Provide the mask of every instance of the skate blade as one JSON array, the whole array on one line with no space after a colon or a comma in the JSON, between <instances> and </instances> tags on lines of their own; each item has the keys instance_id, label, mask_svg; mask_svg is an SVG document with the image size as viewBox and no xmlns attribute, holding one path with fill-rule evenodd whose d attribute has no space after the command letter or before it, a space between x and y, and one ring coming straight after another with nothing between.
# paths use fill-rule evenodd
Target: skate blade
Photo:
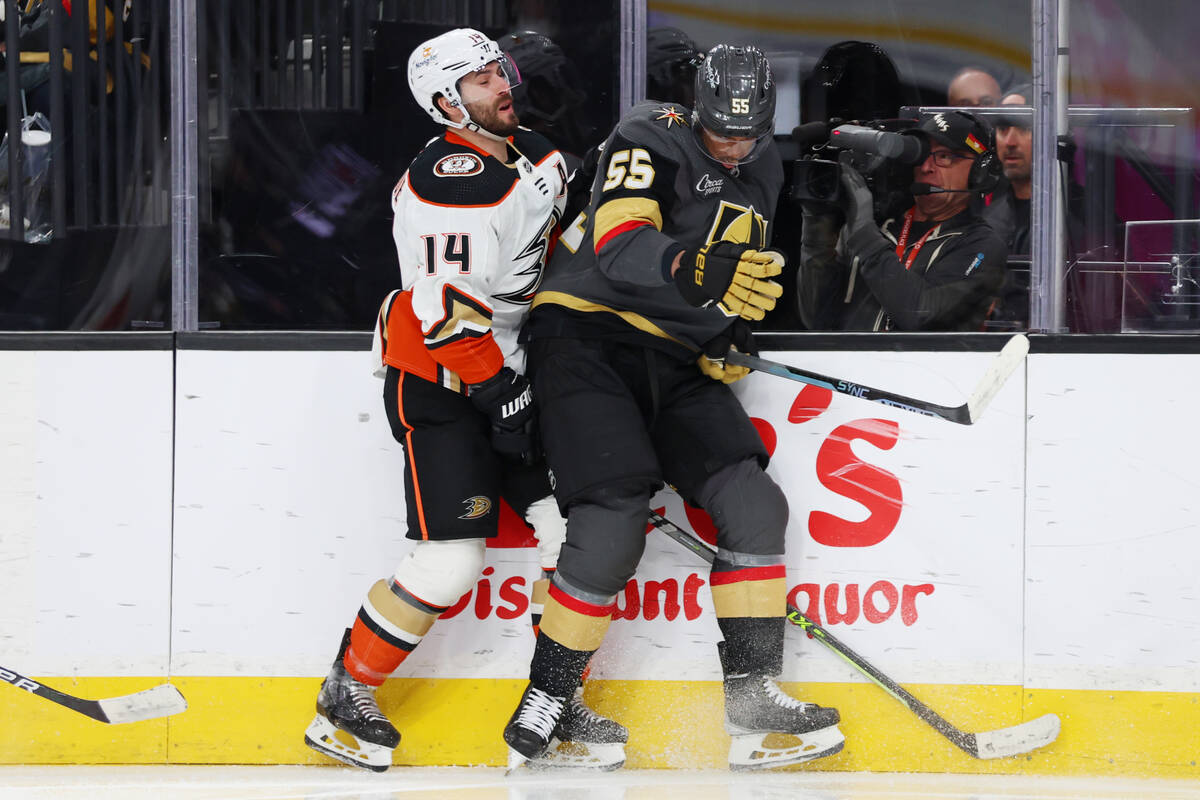
<instances>
[{"instance_id":1,"label":"skate blade","mask_svg":"<svg viewBox=\"0 0 1200 800\"><path fill-rule=\"evenodd\" d=\"M730 747L729 766L733 771L770 769L797 764L836 754L843 749L845 740L841 731L834 725L815 731L802 734L793 734L770 732L738 734L733 736Z\"/></svg>"},{"instance_id":2,"label":"skate blade","mask_svg":"<svg viewBox=\"0 0 1200 800\"><path fill-rule=\"evenodd\" d=\"M392 749L367 742L363 742L347 732L339 729L327 718L318 714L305 732L305 743L314 750L348 765L377 772L384 772L392 765Z\"/></svg>"},{"instance_id":3,"label":"skate blade","mask_svg":"<svg viewBox=\"0 0 1200 800\"><path fill-rule=\"evenodd\" d=\"M586 743L571 741L562 741L557 738L553 738L544 754L528 761L527 767L533 770L578 769L601 771L611 771L621 768L625 762L624 743Z\"/></svg>"},{"instance_id":4,"label":"skate blade","mask_svg":"<svg viewBox=\"0 0 1200 800\"><path fill-rule=\"evenodd\" d=\"M510 747L508 750L507 762L507 766L505 774L506 778L528 761L526 757L516 750Z\"/></svg>"}]
</instances>

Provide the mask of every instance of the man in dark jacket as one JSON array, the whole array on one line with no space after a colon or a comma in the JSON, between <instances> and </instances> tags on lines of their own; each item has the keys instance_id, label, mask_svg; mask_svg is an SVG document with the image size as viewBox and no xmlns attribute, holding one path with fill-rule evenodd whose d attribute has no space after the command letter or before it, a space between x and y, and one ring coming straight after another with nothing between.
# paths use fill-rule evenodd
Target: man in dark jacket
<instances>
[{"instance_id":1,"label":"man in dark jacket","mask_svg":"<svg viewBox=\"0 0 1200 800\"><path fill-rule=\"evenodd\" d=\"M977 117L958 111L931 115L915 130L929 141L929 157L913 168L913 207L877 225L873 216L873 199L867 183L843 154L842 173L843 202L840 212L805 207L798 292L802 319L809 329L869 331L980 331L1005 276L1006 245L970 206L972 197L992 190L1001 169L989 144L990 132ZM838 221L844 215L845 223L838 237Z\"/></svg>"}]
</instances>

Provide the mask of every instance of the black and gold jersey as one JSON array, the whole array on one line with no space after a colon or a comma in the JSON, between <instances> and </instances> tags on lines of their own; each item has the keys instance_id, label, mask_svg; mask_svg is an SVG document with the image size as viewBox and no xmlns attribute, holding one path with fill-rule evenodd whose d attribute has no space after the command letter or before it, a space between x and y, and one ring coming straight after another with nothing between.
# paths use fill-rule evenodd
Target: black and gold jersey
<instances>
[{"instance_id":1,"label":"black and gold jersey","mask_svg":"<svg viewBox=\"0 0 1200 800\"><path fill-rule=\"evenodd\" d=\"M713 241L726 240L764 248L770 237L770 226L783 180L781 160L772 143L758 159L736 168L726 168L703 152L691 129L691 113L673 103L647 102L635 106L620 122L603 145L588 207L566 227L535 301L530 325L534 336L567 330L577 334L635 341L689 356L729 325L731 319L716 307L696 308L682 300L670 275L670 263L681 250L693 251Z\"/></svg>"}]
</instances>

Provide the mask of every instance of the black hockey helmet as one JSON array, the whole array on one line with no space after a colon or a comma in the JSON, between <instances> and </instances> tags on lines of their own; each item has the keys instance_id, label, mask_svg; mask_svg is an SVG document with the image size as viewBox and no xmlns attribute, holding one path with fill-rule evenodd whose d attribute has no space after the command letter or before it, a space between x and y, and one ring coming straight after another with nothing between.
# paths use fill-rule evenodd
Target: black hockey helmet
<instances>
[{"instance_id":1,"label":"black hockey helmet","mask_svg":"<svg viewBox=\"0 0 1200 800\"><path fill-rule=\"evenodd\" d=\"M647 99L671 102L690 108L694 105L694 87L696 71L705 58L695 42L682 30L672 27L659 27L648 30L646 36L646 93Z\"/></svg>"},{"instance_id":2,"label":"black hockey helmet","mask_svg":"<svg viewBox=\"0 0 1200 800\"><path fill-rule=\"evenodd\" d=\"M729 166L749 162L759 155L773 135L775 123L776 87L766 56L756 47L719 44L710 50L696 75L693 128L703 152L719 162ZM740 153L731 159L729 149L722 153L713 152L713 140L727 144L752 140L752 146L736 148ZM708 142L702 135L708 133Z\"/></svg>"}]
</instances>

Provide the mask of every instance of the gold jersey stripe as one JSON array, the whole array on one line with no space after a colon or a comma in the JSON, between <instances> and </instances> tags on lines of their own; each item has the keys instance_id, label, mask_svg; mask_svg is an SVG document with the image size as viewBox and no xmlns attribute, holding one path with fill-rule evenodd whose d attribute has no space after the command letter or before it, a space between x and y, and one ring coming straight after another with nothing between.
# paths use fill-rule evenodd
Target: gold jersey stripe
<instances>
[{"instance_id":1,"label":"gold jersey stripe","mask_svg":"<svg viewBox=\"0 0 1200 800\"><path fill-rule=\"evenodd\" d=\"M717 617L780 617L786 615L786 598L787 586L784 577L761 581L741 581L734 583L710 586Z\"/></svg>"},{"instance_id":2,"label":"gold jersey stripe","mask_svg":"<svg viewBox=\"0 0 1200 800\"><path fill-rule=\"evenodd\" d=\"M607 234L619 226L631 222L650 223L656 230L661 230L663 224L661 211L657 200L644 197L622 197L605 202L596 210L593 231L593 247L597 246Z\"/></svg>"},{"instance_id":3,"label":"gold jersey stripe","mask_svg":"<svg viewBox=\"0 0 1200 800\"><path fill-rule=\"evenodd\" d=\"M669 340L689 349L695 349L669 334L645 317L630 311L619 311L610 307L581 299L565 293L553 291L540 291L535 297L531 307L535 307L545 304L555 304L578 311L587 312L604 312L616 315L635 328L642 331L663 339Z\"/></svg>"}]
</instances>

